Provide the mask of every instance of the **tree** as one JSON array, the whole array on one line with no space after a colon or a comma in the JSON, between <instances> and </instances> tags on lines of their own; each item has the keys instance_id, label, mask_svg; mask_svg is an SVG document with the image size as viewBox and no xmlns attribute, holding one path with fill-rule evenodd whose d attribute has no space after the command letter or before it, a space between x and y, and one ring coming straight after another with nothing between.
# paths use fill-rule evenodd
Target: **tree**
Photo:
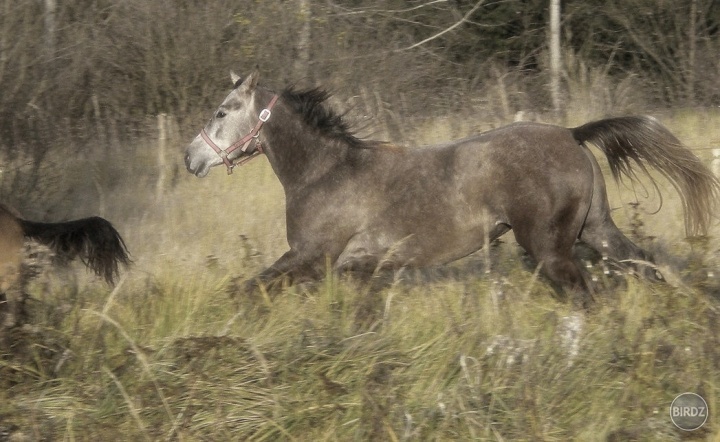
<instances>
[{"instance_id":1,"label":"tree","mask_svg":"<svg viewBox=\"0 0 720 442\"><path fill-rule=\"evenodd\" d=\"M560 31L560 0L550 0L549 46L550 58L550 86L553 105L553 109L556 114L560 112L561 106L560 78L561 62Z\"/></svg>"}]
</instances>

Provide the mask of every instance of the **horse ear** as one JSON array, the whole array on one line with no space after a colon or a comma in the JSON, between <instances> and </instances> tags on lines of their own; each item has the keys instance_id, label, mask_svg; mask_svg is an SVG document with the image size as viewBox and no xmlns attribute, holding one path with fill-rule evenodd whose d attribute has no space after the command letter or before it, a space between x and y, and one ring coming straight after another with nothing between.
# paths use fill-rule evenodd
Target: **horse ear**
<instances>
[{"instance_id":1,"label":"horse ear","mask_svg":"<svg viewBox=\"0 0 720 442\"><path fill-rule=\"evenodd\" d=\"M238 84L236 83L240 80L240 76L236 73L233 71L231 71L230 74L233 85Z\"/></svg>"},{"instance_id":2,"label":"horse ear","mask_svg":"<svg viewBox=\"0 0 720 442\"><path fill-rule=\"evenodd\" d=\"M259 72L256 68L249 76L247 76L237 88L237 89L248 93L253 91L257 85L259 78Z\"/></svg>"}]
</instances>

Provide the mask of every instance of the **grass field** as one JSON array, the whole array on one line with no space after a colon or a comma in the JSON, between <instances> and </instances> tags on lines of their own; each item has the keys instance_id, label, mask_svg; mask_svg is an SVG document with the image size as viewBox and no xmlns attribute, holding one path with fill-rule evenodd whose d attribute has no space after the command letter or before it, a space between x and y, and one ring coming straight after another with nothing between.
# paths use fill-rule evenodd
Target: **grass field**
<instances>
[{"instance_id":1,"label":"grass field","mask_svg":"<svg viewBox=\"0 0 720 442\"><path fill-rule=\"evenodd\" d=\"M30 325L13 331L0 351L0 440L181 440L186 441L273 440L488 440L599 441L720 440L720 244L716 225L708 238L684 240L682 218L674 190L665 185L662 210L656 196L638 206L630 205L643 190L608 183L617 224L635 240L655 253L668 284L651 284L597 265L590 270L603 284L596 310L581 314L559 299L528 262L509 235L491 249L489 263L482 252L443 269L398 275L392 286L373 296L351 281L330 276L316 285L286 288L279 296L231 297L232 286L272 263L285 250L283 194L264 157L228 176L219 168L202 181L182 171L160 202L154 201L153 174L139 175L108 195L105 216L116 224L129 246L135 264L113 289L90 277L81 264L37 278L30 287ZM710 163L710 147L720 147L720 114L678 111L663 118L667 125ZM699 393L711 408L707 424L693 432L680 431L669 418L671 400L684 391ZM140 171L152 156L134 158ZM429 124L426 133L440 132Z\"/></svg>"}]
</instances>

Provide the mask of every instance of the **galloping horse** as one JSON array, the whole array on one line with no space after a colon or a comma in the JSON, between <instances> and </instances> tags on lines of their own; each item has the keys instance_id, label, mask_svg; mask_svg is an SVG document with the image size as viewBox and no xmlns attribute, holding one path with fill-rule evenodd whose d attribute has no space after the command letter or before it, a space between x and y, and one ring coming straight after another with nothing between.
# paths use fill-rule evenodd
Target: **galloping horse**
<instances>
[{"instance_id":1,"label":"galloping horse","mask_svg":"<svg viewBox=\"0 0 720 442\"><path fill-rule=\"evenodd\" d=\"M42 223L25 220L14 210L0 203L0 297L7 298L0 306L0 312L6 312L5 325L14 325L20 304L19 296L22 289L18 284L22 285L22 263L25 238L32 239L47 246L54 252L56 259L65 262L78 258L90 269L112 285L119 272L119 264L128 265L130 261L124 241L111 223L100 217L93 217L58 223Z\"/></svg>"},{"instance_id":2,"label":"galloping horse","mask_svg":"<svg viewBox=\"0 0 720 442\"><path fill-rule=\"evenodd\" d=\"M186 148L185 163L188 171L203 178L212 167L225 164L231 173L236 160L244 161L264 153L285 191L287 235L290 250L248 284L267 284L280 277L319 277L328 258L336 271L374 271L379 268L440 265L467 256L512 229L518 242L540 265L548 278L587 307L593 299L584 271L574 255L574 244L579 240L619 262L648 262L652 258L620 232L612 219L602 172L587 144L592 143L605 154L616 181L622 174L634 180L636 169L647 173L646 164L660 171L678 191L684 207L686 234L705 234L713 218L720 193L720 182L691 151L653 117L635 116L605 119L570 129L546 124L520 122L456 141L410 149L355 137L342 117L327 105L328 93L318 88L300 91L290 87L278 94L258 85L257 70L243 80L232 73L234 87L202 131ZM637 269L648 278L663 279L651 264Z\"/></svg>"}]
</instances>

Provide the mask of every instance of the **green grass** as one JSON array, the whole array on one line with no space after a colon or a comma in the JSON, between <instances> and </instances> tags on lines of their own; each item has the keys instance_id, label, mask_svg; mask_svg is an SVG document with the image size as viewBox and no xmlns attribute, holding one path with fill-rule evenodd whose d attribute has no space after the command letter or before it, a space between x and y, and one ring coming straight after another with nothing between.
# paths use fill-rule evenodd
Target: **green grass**
<instances>
[{"instance_id":1,"label":"green grass","mask_svg":"<svg viewBox=\"0 0 720 442\"><path fill-rule=\"evenodd\" d=\"M720 281L717 274L717 229L706 241L684 242L676 199L668 189L662 213L653 216L625 205L634 195L622 187L612 188L617 222L628 232L635 221L636 240L661 252L661 266L670 284L653 284L621 275L608 278L595 310L582 315L557 299L543 279L524 267L510 237L492 252L492 272L473 273L478 256L452 266L459 276L409 277L371 297L353 282L332 276L312 286L288 288L275 297L230 297L228 287L269 265L285 248L282 190L262 158L228 176L217 168L205 181L184 175L159 205L153 201L154 193L131 186L115 195L117 204L107 216L117 224L130 247L135 263L114 289L89 277L81 265L37 281L31 287L31 326L15 331L0 349L0 430L19 440L174 440L197 441L242 440L556 440L717 440L720 372ZM688 390L703 395L710 407L710 419L703 429L690 433L678 431L669 420L669 406L675 396ZM576 341L566 337L570 326L580 323ZM593 274L606 279L599 268Z\"/></svg>"}]
</instances>

